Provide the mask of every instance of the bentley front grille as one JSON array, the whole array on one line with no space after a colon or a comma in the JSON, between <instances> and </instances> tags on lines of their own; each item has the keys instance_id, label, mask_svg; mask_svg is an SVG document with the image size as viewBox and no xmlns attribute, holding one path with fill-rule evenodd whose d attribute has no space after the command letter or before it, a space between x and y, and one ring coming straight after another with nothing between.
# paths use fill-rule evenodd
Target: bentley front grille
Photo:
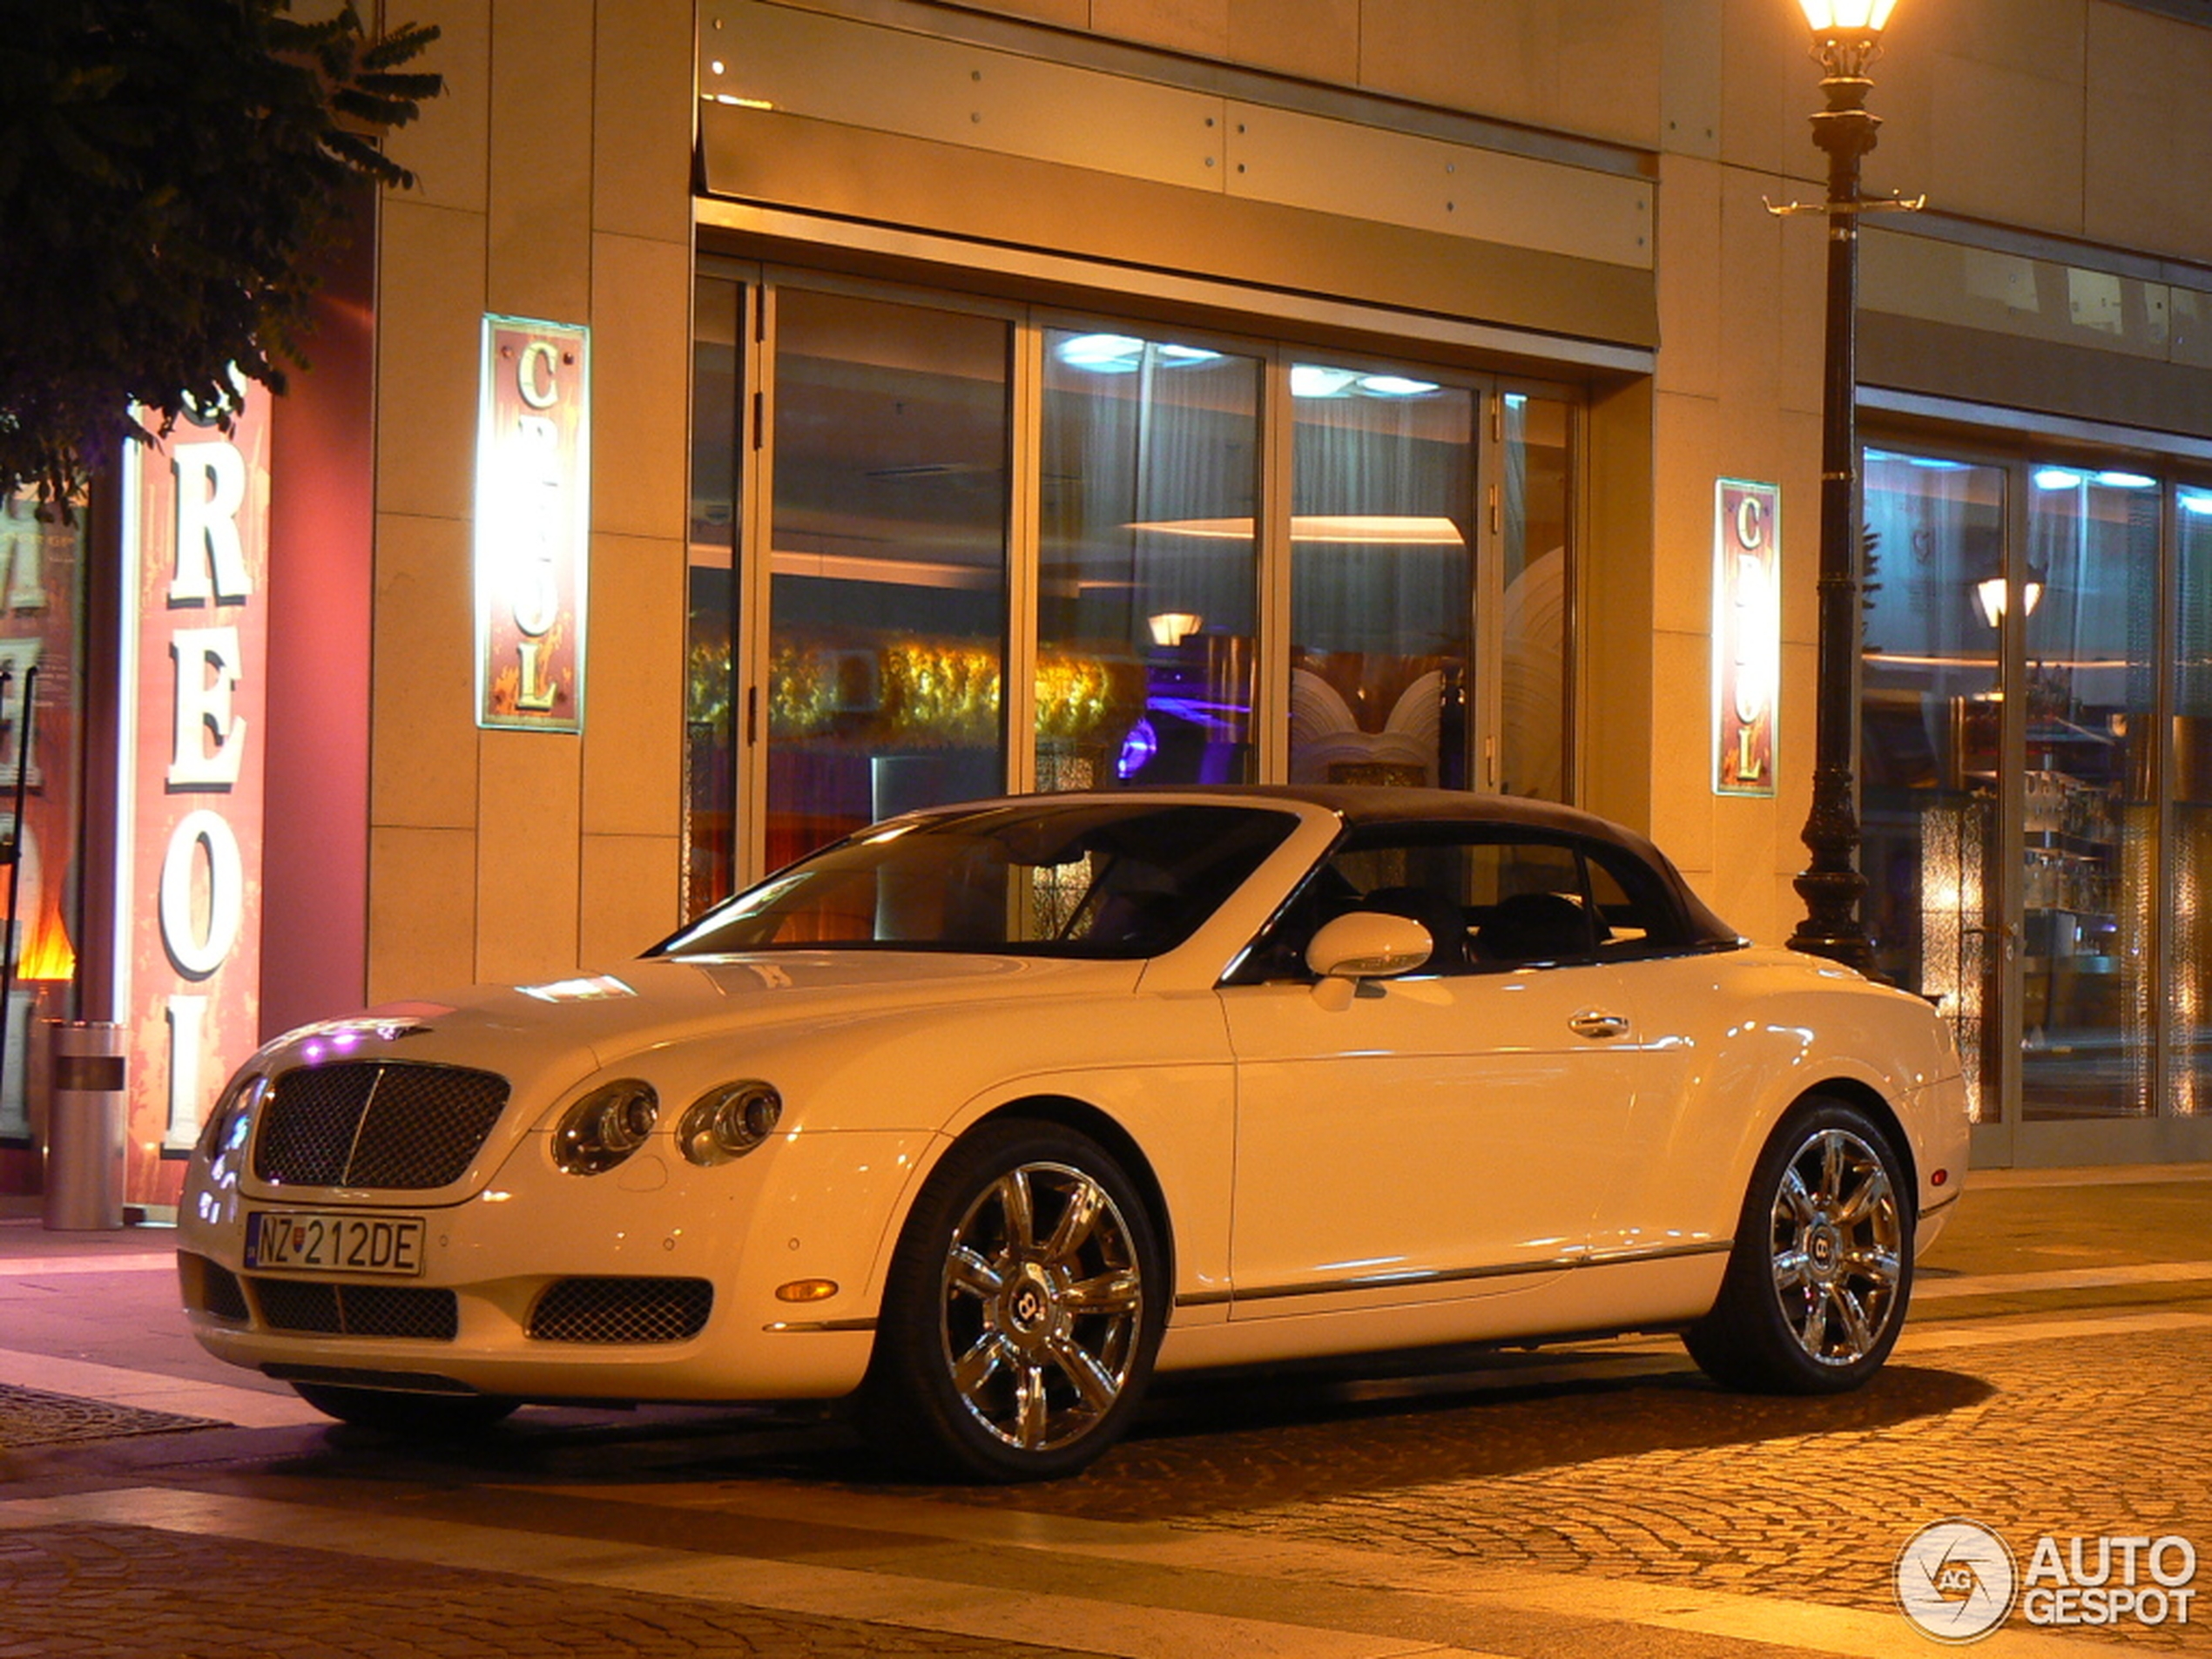
<instances>
[{"instance_id":1,"label":"bentley front grille","mask_svg":"<svg viewBox=\"0 0 2212 1659\"><path fill-rule=\"evenodd\" d=\"M530 1317L527 1335L533 1339L590 1344L647 1344L680 1342L696 1336L704 1329L711 1307L714 1287L709 1280L678 1278L572 1278L554 1282L541 1296Z\"/></svg>"},{"instance_id":2,"label":"bentley front grille","mask_svg":"<svg viewBox=\"0 0 2212 1659\"><path fill-rule=\"evenodd\" d=\"M451 1290L412 1286L346 1284L255 1277L249 1281L265 1323L273 1329L299 1333L379 1338L405 1338L450 1341L458 1335L458 1300Z\"/></svg>"},{"instance_id":3,"label":"bentley front grille","mask_svg":"<svg viewBox=\"0 0 2212 1659\"><path fill-rule=\"evenodd\" d=\"M506 1079L483 1071L435 1065L350 1062L291 1069L277 1077L256 1138L253 1163L259 1179L280 1184L400 1190L434 1190L459 1179L487 1138L509 1099Z\"/></svg>"}]
</instances>

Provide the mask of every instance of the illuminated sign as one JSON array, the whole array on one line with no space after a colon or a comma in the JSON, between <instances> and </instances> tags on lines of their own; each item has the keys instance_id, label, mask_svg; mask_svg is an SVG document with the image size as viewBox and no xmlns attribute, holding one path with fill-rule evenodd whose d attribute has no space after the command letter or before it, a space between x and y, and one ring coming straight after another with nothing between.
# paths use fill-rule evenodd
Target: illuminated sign
<instances>
[{"instance_id":1,"label":"illuminated sign","mask_svg":"<svg viewBox=\"0 0 2212 1659\"><path fill-rule=\"evenodd\" d=\"M477 723L484 726L574 732L581 731L589 510L589 388L588 328L487 314L483 323L475 509Z\"/></svg>"},{"instance_id":2,"label":"illuminated sign","mask_svg":"<svg viewBox=\"0 0 2212 1659\"><path fill-rule=\"evenodd\" d=\"M253 385L231 433L184 421L164 448L126 450L125 685L137 689L124 721L121 779L131 847L122 861L118 1001L132 1057L127 1195L135 1202L172 1202L176 1176L159 1168L160 1156L190 1150L206 1108L228 1073L259 1045L268 544L268 393Z\"/></svg>"},{"instance_id":3,"label":"illuminated sign","mask_svg":"<svg viewBox=\"0 0 2212 1659\"><path fill-rule=\"evenodd\" d=\"M1723 479L1716 482L1712 620L1715 752L1714 788L1717 793L1771 797L1775 792L1776 708L1780 651L1779 486Z\"/></svg>"}]
</instances>

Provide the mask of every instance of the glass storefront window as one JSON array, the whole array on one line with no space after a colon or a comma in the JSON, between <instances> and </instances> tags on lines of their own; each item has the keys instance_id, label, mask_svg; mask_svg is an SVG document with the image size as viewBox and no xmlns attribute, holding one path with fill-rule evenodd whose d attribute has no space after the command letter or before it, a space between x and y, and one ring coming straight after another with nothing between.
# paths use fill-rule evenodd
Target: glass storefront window
<instances>
[{"instance_id":1,"label":"glass storefront window","mask_svg":"<svg viewBox=\"0 0 2212 1659\"><path fill-rule=\"evenodd\" d=\"M2161 488L2141 474L2047 465L2031 468L2024 577L2026 762L2021 914L2021 1104L2023 1119L2140 1115L2152 1111L2151 929L2157 825L2149 790L2155 689L2156 602Z\"/></svg>"},{"instance_id":2,"label":"glass storefront window","mask_svg":"<svg viewBox=\"0 0 2212 1659\"><path fill-rule=\"evenodd\" d=\"M81 522L73 512L40 520L32 495L0 497L0 840L17 850L13 868L0 865L0 907L12 906L13 928L0 942L9 954L10 975L3 1009L5 1055L0 1062L0 1145L28 1146L34 1141L29 1080L38 1062L39 1019L70 1017L76 966L74 941L81 937L80 797L82 672L78 645L83 567Z\"/></svg>"},{"instance_id":3,"label":"glass storefront window","mask_svg":"<svg viewBox=\"0 0 2212 1659\"><path fill-rule=\"evenodd\" d=\"M1000 793L1005 785L1001 680L1007 625L1010 325L1001 319L788 287L778 293L767 709L766 866L772 869L871 821L918 806Z\"/></svg>"},{"instance_id":4,"label":"glass storefront window","mask_svg":"<svg viewBox=\"0 0 2212 1659\"><path fill-rule=\"evenodd\" d=\"M1257 533L1260 362L1253 357L1109 332L1048 329L1044 336L1035 731L1037 785L1047 791L1138 784L1246 782L1254 775L1252 716L1258 561Z\"/></svg>"},{"instance_id":5,"label":"glass storefront window","mask_svg":"<svg viewBox=\"0 0 2212 1659\"><path fill-rule=\"evenodd\" d=\"M1284 342L1196 334L731 263L704 271L695 293L685 812L685 912L694 916L738 886L890 813L1022 786L1045 791L1291 779L1415 784L1568 799L1575 404L1554 389L1364 363L1311 361Z\"/></svg>"},{"instance_id":6,"label":"glass storefront window","mask_svg":"<svg viewBox=\"0 0 2212 1659\"><path fill-rule=\"evenodd\" d=\"M2169 1049L2167 1095L2176 1115L2198 1115L2212 1109L2212 489L2185 487L2177 492L2175 580L2170 590L2175 626L2171 691L2172 725L2168 754L2174 873L2166 912L2167 1015Z\"/></svg>"},{"instance_id":7,"label":"glass storefront window","mask_svg":"<svg viewBox=\"0 0 2212 1659\"><path fill-rule=\"evenodd\" d=\"M1892 982L1933 998L1954 1028L1978 1122L1999 1116L2000 1063L2001 912L1997 858L2003 702L1999 630L1992 617L2002 612L2006 476L2000 468L1870 448L1865 457L1867 577L1863 626L1860 784L1866 926L1880 969Z\"/></svg>"},{"instance_id":8,"label":"glass storefront window","mask_svg":"<svg viewBox=\"0 0 2212 1659\"><path fill-rule=\"evenodd\" d=\"M1292 415L1291 779L1467 787L1469 676L1473 660L1474 394L1406 375L1303 362L1290 368Z\"/></svg>"}]
</instances>

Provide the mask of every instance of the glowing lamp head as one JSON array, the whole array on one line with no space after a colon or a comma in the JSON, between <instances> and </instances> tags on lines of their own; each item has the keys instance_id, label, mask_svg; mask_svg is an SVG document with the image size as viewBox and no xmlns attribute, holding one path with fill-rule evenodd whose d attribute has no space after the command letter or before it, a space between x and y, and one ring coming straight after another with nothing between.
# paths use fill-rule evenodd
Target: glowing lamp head
<instances>
[{"instance_id":1,"label":"glowing lamp head","mask_svg":"<svg viewBox=\"0 0 2212 1659\"><path fill-rule=\"evenodd\" d=\"M1888 20L1896 0L1799 0L1808 23L1817 42L1850 42L1871 44L1877 40Z\"/></svg>"}]
</instances>

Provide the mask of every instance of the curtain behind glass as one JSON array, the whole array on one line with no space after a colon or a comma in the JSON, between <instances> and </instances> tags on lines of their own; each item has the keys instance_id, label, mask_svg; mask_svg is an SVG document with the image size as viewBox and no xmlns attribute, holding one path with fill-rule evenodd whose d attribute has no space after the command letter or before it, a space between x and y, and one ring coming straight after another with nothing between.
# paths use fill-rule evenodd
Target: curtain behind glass
<instances>
[{"instance_id":1,"label":"curtain behind glass","mask_svg":"<svg viewBox=\"0 0 2212 1659\"><path fill-rule=\"evenodd\" d=\"M1045 334L1035 738L1039 787L1050 790L1134 784L1245 781L1254 775L1251 719L1257 604L1256 514L1260 365L1255 359L1123 335L1052 329Z\"/></svg>"},{"instance_id":2,"label":"curtain behind glass","mask_svg":"<svg viewBox=\"0 0 2212 1659\"><path fill-rule=\"evenodd\" d=\"M1293 781L1349 781L1464 787L1467 782L1466 705L1473 655L1474 393L1390 375L1300 364L1291 369L1294 415L1292 501L1292 657L1291 776Z\"/></svg>"}]
</instances>

